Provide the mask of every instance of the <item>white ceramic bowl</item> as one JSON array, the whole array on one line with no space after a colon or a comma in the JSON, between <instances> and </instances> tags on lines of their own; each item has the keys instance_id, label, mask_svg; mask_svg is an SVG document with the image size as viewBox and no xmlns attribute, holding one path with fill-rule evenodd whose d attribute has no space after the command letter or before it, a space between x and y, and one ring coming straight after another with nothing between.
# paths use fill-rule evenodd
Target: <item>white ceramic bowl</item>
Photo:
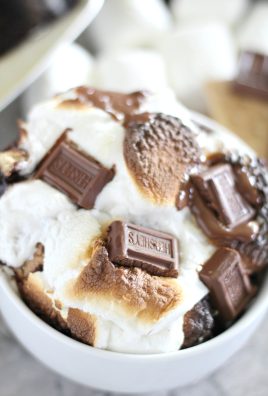
<instances>
[{"instance_id":1,"label":"white ceramic bowl","mask_svg":"<svg viewBox=\"0 0 268 396\"><path fill-rule=\"evenodd\" d=\"M68 378L84 385L107 391L130 393L152 392L189 384L197 381L206 376L218 368L244 344L252 334L265 316L268 306L268 278L263 286L262 290L252 305L239 321L229 329L213 339L202 344L188 349L166 354L150 355L132 355L99 350L83 344L68 337L55 330L40 319L24 304L12 287L9 280L3 272L0 276L0 304L3 316L15 336L29 352L51 369Z\"/></svg>"},{"instance_id":2,"label":"white ceramic bowl","mask_svg":"<svg viewBox=\"0 0 268 396\"><path fill-rule=\"evenodd\" d=\"M117 353L96 349L76 341L55 330L37 317L22 301L6 274L0 270L0 308L7 323L14 334L29 352L51 369L68 378L84 385L107 391L130 393L152 392L189 384L197 381L206 376L218 368L239 349L241 348L253 333L264 317L268 308L268 276L258 296L244 315L230 328L217 337L198 346L172 353L153 355L138 355ZM211 128L220 127L205 117L195 114L194 118Z\"/></svg>"}]
</instances>

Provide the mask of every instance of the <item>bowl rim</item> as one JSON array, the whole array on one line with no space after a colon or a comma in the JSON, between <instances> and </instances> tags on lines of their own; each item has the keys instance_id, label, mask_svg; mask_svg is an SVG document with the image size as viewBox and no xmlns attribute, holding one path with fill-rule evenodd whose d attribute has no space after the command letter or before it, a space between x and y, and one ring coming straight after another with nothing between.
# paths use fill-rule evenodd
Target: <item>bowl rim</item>
<instances>
[{"instance_id":1,"label":"bowl rim","mask_svg":"<svg viewBox=\"0 0 268 396\"><path fill-rule=\"evenodd\" d=\"M146 362L157 361L166 362L174 360L181 359L190 355L195 356L212 349L218 345L226 343L229 339L233 338L239 334L253 322L255 318L262 317L268 309L268 273L258 294L245 313L230 327L215 337L196 346L186 349L173 352L152 354L143 354L125 353L99 349L82 343L66 335L55 329L40 318L26 305L12 285L9 276L0 269L0 289L10 301L20 312L24 317L47 336L53 338L58 342L72 349L76 349L82 353L91 355L93 357L102 358L106 360L111 360L115 361L122 360L135 362L140 361ZM0 301L0 310L1 308L1 299Z\"/></svg>"}]
</instances>

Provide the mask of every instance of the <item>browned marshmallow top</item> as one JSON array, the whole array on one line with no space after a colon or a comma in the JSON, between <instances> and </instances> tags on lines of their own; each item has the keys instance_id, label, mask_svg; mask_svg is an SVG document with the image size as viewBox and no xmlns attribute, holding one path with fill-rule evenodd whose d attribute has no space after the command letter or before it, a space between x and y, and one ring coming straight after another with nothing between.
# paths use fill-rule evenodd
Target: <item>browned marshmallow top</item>
<instances>
[{"instance_id":1,"label":"browned marshmallow top","mask_svg":"<svg viewBox=\"0 0 268 396\"><path fill-rule=\"evenodd\" d=\"M196 142L194 133L178 119L174 117L162 114L152 114L147 117L146 122L133 121L128 124L124 145L124 154L126 163L130 173L141 192L155 202L159 204L168 203L175 203L177 197L181 188L186 181L189 174L200 162L200 152Z\"/></svg>"},{"instance_id":2,"label":"browned marshmallow top","mask_svg":"<svg viewBox=\"0 0 268 396\"><path fill-rule=\"evenodd\" d=\"M183 298L182 291L179 285L175 279L152 276L138 268L130 268L118 267L110 261L107 250L102 246L97 247L89 264L85 267L74 286L69 287L69 296L79 300L88 300L95 298L108 304L112 301L120 303L121 308L126 312L127 316L133 316L145 322L156 322L162 317L181 303Z\"/></svg>"}]
</instances>

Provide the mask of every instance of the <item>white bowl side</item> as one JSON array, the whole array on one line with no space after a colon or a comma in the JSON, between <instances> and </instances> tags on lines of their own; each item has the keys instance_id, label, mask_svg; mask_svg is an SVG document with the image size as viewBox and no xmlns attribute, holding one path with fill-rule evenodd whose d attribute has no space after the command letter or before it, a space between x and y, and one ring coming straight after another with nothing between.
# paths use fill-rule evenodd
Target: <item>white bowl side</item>
<instances>
[{"instance_id":1,"label":"white bowl side","mask_svg":"<svg viewBox=\"0 0 268 396\"><path fill-rule=\"evenodd\" d=\"M203 378L218 368L241 347L248 339L262 320L267 311L268 305L268 277L259 295L248 310L237 323L220 335L211 340L193 348L172 353L153 355L134 355L110 352L96 349L78 342L58 332L37 317L23 302L11 286L10 281L5 274L0 273L0 305L3 316L13 333L29 352L51 369L68 378L84 385L107 391L130 393L152 392L187 385Z\"/></svg>"}]
</instances>

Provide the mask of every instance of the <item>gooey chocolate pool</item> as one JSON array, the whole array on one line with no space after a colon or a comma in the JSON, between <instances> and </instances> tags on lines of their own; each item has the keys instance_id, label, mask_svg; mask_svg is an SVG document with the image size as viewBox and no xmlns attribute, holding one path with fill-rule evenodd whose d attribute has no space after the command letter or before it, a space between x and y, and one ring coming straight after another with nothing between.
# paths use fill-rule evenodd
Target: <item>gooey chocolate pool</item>
<instances>
[{"instance_id":1,"label":"gooey chocolate pool","mask_svg":"<svg viewBox=\"0 0 268 396\"><path fill-rule=\"evenodd\" d=\"M78 87L34 107L26 121L19 124L19 138L15 144L0 154L1 185L0 214L0 258L3 269L11 268L22 298L29 307L46 322L67 335L96 348L128 353L164 353L194 346L216 336L234 323L248 307L260 287L268 261L268 172L265 164L242 142L221 127L210 128L194 121L190 112L178 103L172 93L152 94L143 91L127 94L100 91L87 87Z\"/></svg>"}]
</instances>

